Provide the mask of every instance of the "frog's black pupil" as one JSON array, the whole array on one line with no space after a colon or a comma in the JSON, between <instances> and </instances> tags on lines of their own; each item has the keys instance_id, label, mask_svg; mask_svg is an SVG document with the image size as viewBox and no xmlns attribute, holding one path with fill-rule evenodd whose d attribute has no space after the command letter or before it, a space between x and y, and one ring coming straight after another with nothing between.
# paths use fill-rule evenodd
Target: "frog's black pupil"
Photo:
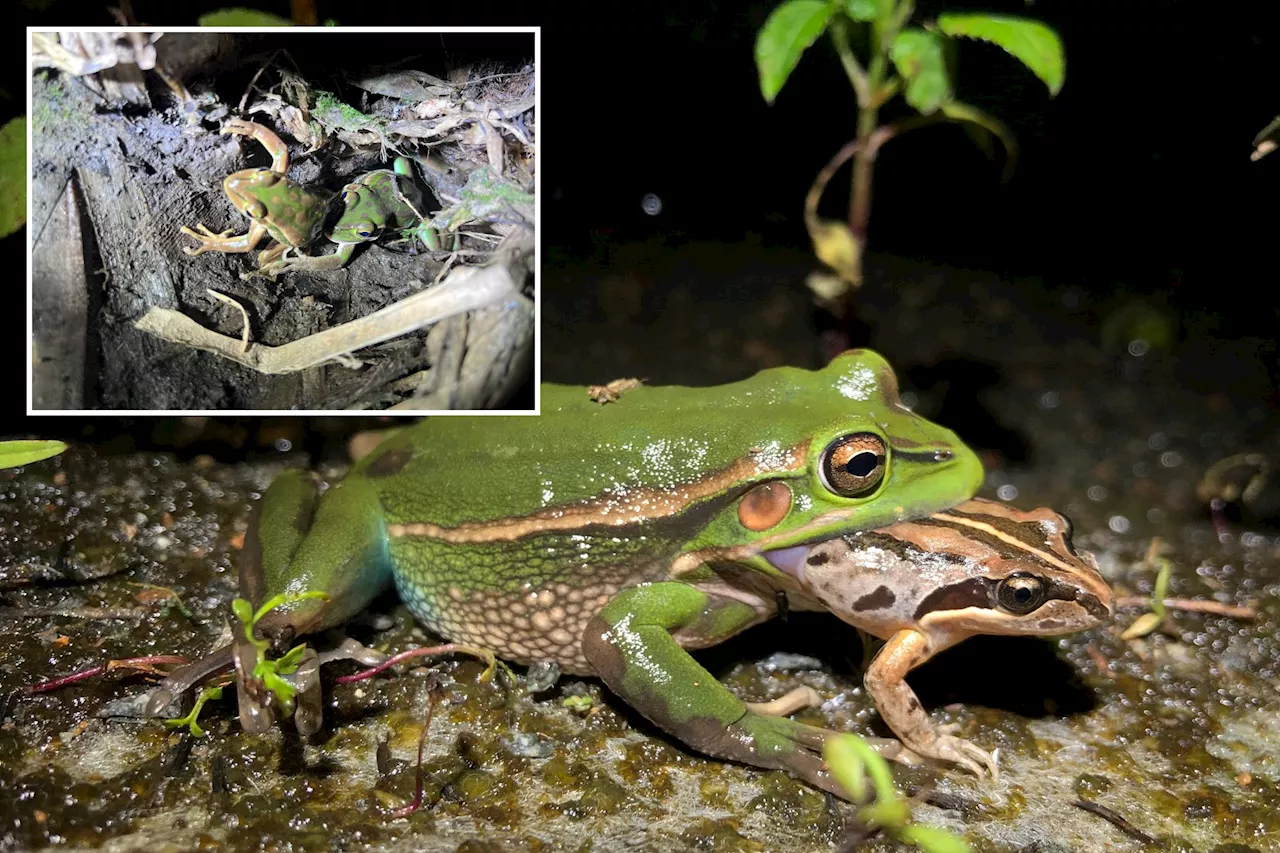
<instances>
[{"instance_id":1,"label":"frog's black pupil","mask_svg":"<svg viewBox=\"0 0 1280 853\"><path fill-rule=\"evenodd\" d=\"M851 475L857 477L865 477L875 470L879 463L878 455L870 451L861 451L852 456L845 465L845 470Z\"/></svg>"},{"instance_id":2,"label":"frog's black pupil","mask_svg":"<svg viewBox=\"0 0 1280 853\"><path fill-rule=\"evenodd\" d=\"M1025 603L1032 598L1031 590L1025 587L1015 588L1014 595L1016 600L1020 603Z\"/></svg>"}]
</instances>

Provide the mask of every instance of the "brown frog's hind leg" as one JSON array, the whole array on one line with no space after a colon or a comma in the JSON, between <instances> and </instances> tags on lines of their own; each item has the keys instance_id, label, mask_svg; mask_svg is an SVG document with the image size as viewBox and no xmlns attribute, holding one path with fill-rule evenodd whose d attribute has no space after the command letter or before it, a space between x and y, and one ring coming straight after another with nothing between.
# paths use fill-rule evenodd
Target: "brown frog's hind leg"
<instances>
[{"instance_id":1,"label":"brown frog's hind leg","mask_svg":"<svg viewBox=\"0 0 1280 853\"><path fill-rule=\"evenodd\" d=\"M583 652L599 677L618 695L656 724L697 751L765 768L780 769L842 797L847 796L823 766L822 745L836 732L754 712L693 659L672 634L678 634L689 646L715 644L768 617L773 611L762 602L754 606L738 599L709 593L687 583L669 581L628 588L619 593L590 621L583 635Z\"/></svg>"}]
</instances>

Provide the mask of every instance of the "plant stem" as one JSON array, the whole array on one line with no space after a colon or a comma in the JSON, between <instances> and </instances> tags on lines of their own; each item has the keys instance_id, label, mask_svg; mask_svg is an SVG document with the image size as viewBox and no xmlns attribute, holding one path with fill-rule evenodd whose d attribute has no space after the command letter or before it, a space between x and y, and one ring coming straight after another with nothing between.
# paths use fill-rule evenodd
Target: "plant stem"
<instances>
[{"instance_id":1,"label":"plant stem","mask_svg":"<svg viewBox=\"0 0 1280 853\"><path fill-rule=\"evenodd\" d=\"M872 46L876 52L871 61L867 80L869 96L866 100L859 98L859 112L857 126L857 138L864 144L854 156L849 217L849 227L858 240L865 245L871 202L872 172L875 152L866 147L871 135L877 129L878 115L878 106L873 98L882 85L886 68L886 58L878 43Z\"/></svg>"},{"instance_id":2,"label":"plant stem","mask_svg":"<svg viewBox=\"0 0 1280 853\"><path fill-rule=\"evenodd\" d=\"M861 107L872 103L872 90L868 84L867 74L860 64L849 43L849 37L847 25L842 16L838 16L834 19L831 32L834 44L839 57L854 90L857 102Z\"/></svg>"}]
</instances>

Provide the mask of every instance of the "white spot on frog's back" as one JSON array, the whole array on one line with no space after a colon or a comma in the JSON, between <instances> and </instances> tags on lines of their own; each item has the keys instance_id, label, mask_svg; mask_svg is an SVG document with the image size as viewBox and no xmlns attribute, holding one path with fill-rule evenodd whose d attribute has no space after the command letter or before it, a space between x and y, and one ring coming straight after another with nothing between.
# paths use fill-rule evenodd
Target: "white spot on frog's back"
<instances>
[{"instance_id":1,"label":"white spot on frog's back","mask_svg":"<svg viewBox=\"0 0 1280 853\"><path fill-rule=\"evenodd\" d=\"M862 402L872 399L878 388L877 377L873 370L864 366L858 366L853 368L836 380L835 387L838 392L849 399Z\"/></svg>"},{"instance_id":2,"label":"white spot on frog's back","mask_svg":"<svg viewBox=\"0 0 1280 853\"><path fill-rule=\"evenodd\" d=\"M752 457L759 471L766 472L789 470L795 466L796 459L792 448L782 446L778 441L770 441L752 451Z\"/></svg>"},{"instance_id":3,"label":"white spot on frog's back","mask_svg":"<svg viewBox=\"0 0 1280 853\"><path fill-rule=\"evenodd\" d=\"M644 468L630 472L631 477L648 485L659 487L668 487L697 478L702 472L709 449L705 442L691 439L670 440L659 439L650 442L640 449L640 457Z\"/></svg>"}]
</instances>

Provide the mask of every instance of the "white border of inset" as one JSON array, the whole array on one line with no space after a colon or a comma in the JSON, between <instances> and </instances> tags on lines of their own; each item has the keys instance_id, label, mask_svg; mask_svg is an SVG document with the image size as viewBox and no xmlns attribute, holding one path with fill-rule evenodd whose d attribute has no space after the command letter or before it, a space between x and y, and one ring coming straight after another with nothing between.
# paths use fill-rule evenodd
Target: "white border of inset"
<instances>
[{"instance_id":1,"label":"white border of inset","mask_svg":"<svg viewBox=\"0 0 1280 853\"><path fill-rule=\"evenodd\" d=\"M33 315L32 264L35 234L32 221L32 138L34 122L30 120L33 102L32 32L51 32L51 27L29 27L27 31L27 83L26 94L27 136L27 179L26 328L26 414L37 416L142 416L165 417L198 416L367 416L371 415L408 416L440 415L453 416L498 415L536 416L540 414L541 354L541 326L542 192L535 190L534 307L534 410L248 410L226 409L204 410L126 410L122 409L36 410L32 409L33 377ZM513 33L532 34L534 42L535 109L541 122L541 26L486 27L268 27L212 28L194 26L102 27L63 28L84 32L168 32L245 34L250 33L314 33L337 34L360 33L454 33L458 34ZM539 126L539 149L543 130Z\"/></svg>"}]
</instances>

